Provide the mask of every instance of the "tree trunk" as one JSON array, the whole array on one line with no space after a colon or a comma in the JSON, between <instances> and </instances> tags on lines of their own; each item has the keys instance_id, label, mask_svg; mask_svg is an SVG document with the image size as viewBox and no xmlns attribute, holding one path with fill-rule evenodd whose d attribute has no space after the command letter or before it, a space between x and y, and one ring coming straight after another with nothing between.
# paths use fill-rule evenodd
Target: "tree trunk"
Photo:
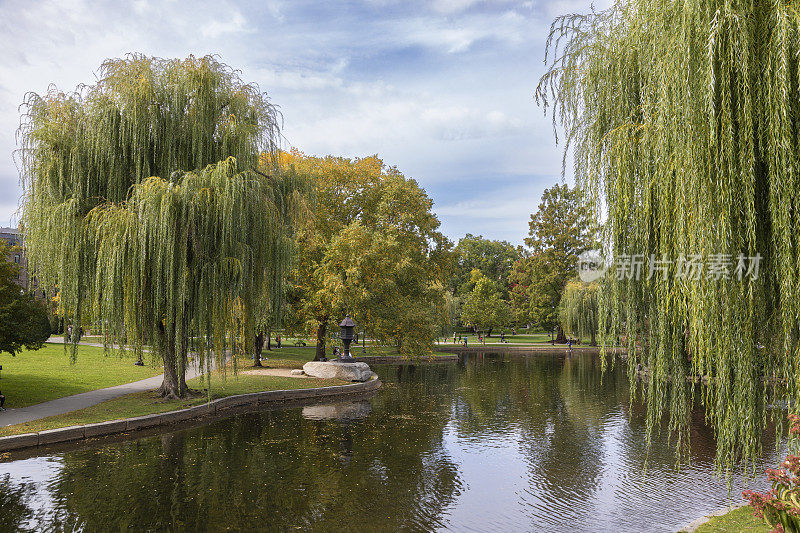
<instances>
[{"instance_id":1,"label":"tree trunk","mask_svg":"<svg viewBox=\"0 0 800 533\"><path fill-rule=\"evenodd\" d=\"M555 341L556 343L565 344L567 341L564 331L561 325L558 326L557 335Z\"/></svg>"},{"instance_id":2,"label":"tree trunk","mask_svg":"<svg viewBox=\"0 0 800 533\"><path fill-rule=\"evenodd\" d=\"M255 338L254 363L254 367L262 367L261 359L261 355L263 350L264 340L264 336L263 332L259 332L259 333Z\"/></svg>"},{"instance_id":3,"label":"tree trunk","mask_svg":"<svg viewBox=\"0 0 800 533\"><path fill-rule=\"evenodd\" d=\"M166 399L178 399L184 397L188 389L185 379L185 372L188 360L188 343L187 332L182 333L181 346L177 346L177 332L174 324L168 332L160 323L158 329L159 343L162 348L162 356L164 375L162 383L158 390L160 396Z\"/></svg>"},{"instance_id":4,"label":"tree trunk","mask_svg":"<svg viewBox=\"0 0 800 533\"><path fill-rule=\"evenodd\" d=\"M179 381L180 385L179 390L179 394L181 398L186 396L186 393L190 390L186 382L186 370L188 366L188 334L184 333L182 336L183 338L181 342L180 349Z\"/></svg>"},{"instance_id":5,"label":"tree trunk","mask_svg":"<svg viewBox=\"0 0 800 533\"><path fill-rule=\"evenodd\" d=\"M597 346L596 337L596 333L597 332L593 331L591 333L591 340L590 345L593 346Z\"/></svg>"},{"instance_id":6,"label":"tree trunk","mask_svg":"<svg viewBox=\"0 0 800 533\"><path fill-rule=\"evenodd\" d=\"M317 338L315 356L314 361L319 361L325 359L325 336L327 328L327 320L323 320L325 321L321 321L319 326L317 329Z\"/></svg>"},{"instance_id":7,"label":"tree trunk","mask_svg":"<svg viewBox=\"0 0 800 533\"><path fill-rule=\"evenodd\" d=\"M271 340L271 331L269 331L267 337L267 349L268 351L272 351Z\"/></svg>"},{"instance_id":8,"label":"tree trunk","mask_svg":"<svg viewBox=\"0 0 800 533\"><path fill-rule=\"evenodd\" d=\"M181 395L181 380L178 374L177 361L177 355L175 349L174 343L170 343L167 338L162 352L163 366L164 371L162 384L158 390L161 397L168 399L178 399Z\"/></svg>"}]
</instances>

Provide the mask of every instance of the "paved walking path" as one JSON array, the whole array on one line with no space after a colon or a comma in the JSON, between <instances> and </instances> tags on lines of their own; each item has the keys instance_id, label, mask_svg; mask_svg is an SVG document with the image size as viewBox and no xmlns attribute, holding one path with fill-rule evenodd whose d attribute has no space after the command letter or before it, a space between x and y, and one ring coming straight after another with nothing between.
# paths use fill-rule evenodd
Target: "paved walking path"
<instances>
[{"instance_id":1,"label":"paved walking path","mask_svg":"<svg viewBox=\"0 0 800 533\"><path fill-rule=\"evenodd\" d=\"M95 390L60 398L22 408L10 409L0 412L0 427L28 422L89 407L111 399L133 393L151 390L160 387L164 374L121 385ZM197 376L203 373L198 364L194 364L190 361L186 373L187 380ZM51 337L50 342L63 342L62 338ZM102 344L88 343L78 343L89 346L102 346Z\"/></svg>"}]
</instances>

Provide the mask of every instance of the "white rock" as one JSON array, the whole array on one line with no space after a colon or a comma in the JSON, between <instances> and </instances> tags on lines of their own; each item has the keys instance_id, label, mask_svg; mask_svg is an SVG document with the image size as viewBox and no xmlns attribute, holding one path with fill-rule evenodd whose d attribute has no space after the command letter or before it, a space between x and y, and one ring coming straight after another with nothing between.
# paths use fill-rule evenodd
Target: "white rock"
<instances>
[{"instance_id":1,"label":"white rock","mask_svg":"<svg viewBox=\"0 0 800 533\"><path fill-rule=\"evenodd\" d=\"M362 382L371 379L373 373L367 364L362 362L350 363L344 363L336 361L320 362L322 361L313 361L306 363L303 367L303 371L308 375L312 377L325 378L329 379L334 378L350 381L358 381Z\"/></svg>"},{"instance_id":2,"label":"white rock","mask_svg":"<svg viewBox=\"0 0 800 533\"><path fill-rule=\"evenodd\" d=\"M307 419L316 420L354 420L367 417L371 412L371 405L369 401L364 400L353 402L341 402L337 403L316 405L303 407L302 412L302 416Z\"/></svg>"},{"instance_id":3,"label":"white rock","mask_svg":"<svg viewBox=\"0 0 800 533\"><path fill-rule=\"evenodd\" d=\"M301 376L304 374L303 370L299 369L292 369L290 373L290 375L297 376Z\"/></svg>"}]
</instances>

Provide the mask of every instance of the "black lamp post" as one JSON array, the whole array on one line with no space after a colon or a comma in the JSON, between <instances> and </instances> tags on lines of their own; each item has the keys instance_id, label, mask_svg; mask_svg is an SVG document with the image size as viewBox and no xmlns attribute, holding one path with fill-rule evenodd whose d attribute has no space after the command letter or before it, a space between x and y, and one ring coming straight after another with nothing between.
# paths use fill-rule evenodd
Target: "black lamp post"
<instances>
[{"instance_id":1,"label":"black lamp post","mask_svg":"<svg viewBox=\"0 0 800 533\"><path fill-rule=\"evenodd\" d=\"M354 360L350 353L350 345L354 338L354 328L355 324L348 314L340 324L340 337L344 346L344 353L340 356L339 360L345 362L354 362Z\"/></svg>"}]
</instances>

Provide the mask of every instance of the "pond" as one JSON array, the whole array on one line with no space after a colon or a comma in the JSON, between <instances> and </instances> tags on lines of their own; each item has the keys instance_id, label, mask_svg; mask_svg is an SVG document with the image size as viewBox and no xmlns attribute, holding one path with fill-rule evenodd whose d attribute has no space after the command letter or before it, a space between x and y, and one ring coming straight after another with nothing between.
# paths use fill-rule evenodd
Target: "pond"
<instances>
[{"instance_id":1,"label":"pond","mask_svg":"<svg viewBox=\"0 0 800 533\"><path fill-rule=\"evenodd\" d=\"M88 444L73 451L0 463L0 530L162 530L457 531L672 531L740 496L742 479L737 475L731 492L713 473L714 442L698 411L692 432L691 465L675 470L673 452L663 437L655 440L645 473L644 423L642 406L629 406L628 385L621 366L601 376L599 359L593 355L469 355L458 363L374 367L384 382L383 390L366 400L244 414L180 431L121 442ZM766 465L776 463L776 452L767 446Z\"/></svg>"}]
</instances>

